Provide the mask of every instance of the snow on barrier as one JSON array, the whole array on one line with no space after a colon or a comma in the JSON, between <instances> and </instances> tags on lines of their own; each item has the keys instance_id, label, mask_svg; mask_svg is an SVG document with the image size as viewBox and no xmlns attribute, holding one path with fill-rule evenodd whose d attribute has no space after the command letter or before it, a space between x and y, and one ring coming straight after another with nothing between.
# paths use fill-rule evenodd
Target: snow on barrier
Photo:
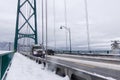
<instances>
[{"instance_id":1,"label":"snow on barrier","mask_svg":"<svg viewBox=\"0 0 120 80\"><path fill-rule=\"evenodd\" d=\"M45 68L44 70L43 67L43 66L39 64L37 64L33 61L22 55L18 53L15 53L15 54L11 63L11 68L10 66L8 73L7 71L7 76L4 76L6 77L2 80L68 80L70 79L66 76L67 77L62 77L57 75L53 72L50 71Z\"/></svg>"},{"instance_id":2,"label":"snow on barrier","mask_svg":"<svg viewBox=\"0 0 120 80\"><path fill-rule=\"evenodd\" d=\"M95 73L93 73L83 70L71 67L67 65L56 62L48 61L47 59L47 66L49 70L53 71L57 74L63 77L68 76L69 76L70 80L117 80L110 77L106 77ZM23 56L24 55L35 61L40 64L42 61L42 59L37 57L35 57L31 55L25 54L23 52Z\"/></svg>"}]
</instances>

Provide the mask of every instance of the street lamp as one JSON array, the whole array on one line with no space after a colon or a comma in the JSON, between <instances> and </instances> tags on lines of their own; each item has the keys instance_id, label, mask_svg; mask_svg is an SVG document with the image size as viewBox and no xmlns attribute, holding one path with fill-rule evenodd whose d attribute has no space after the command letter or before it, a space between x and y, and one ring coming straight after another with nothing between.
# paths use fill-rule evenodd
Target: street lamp
<instances>
[{"instance_id":1,"label":"street lamp","mask_svg":"<svg viewBox=\"0 0 120 80\"><path fill-rule=\"evenodd\" d=\"M71 45L71 32L70 28L68 28L65 26L61 26L60 29L64 29L63 28L67 30L69 33L69 43L70 47L69 45L70 54L72 50Z\"/></svg>"}]
</instances>

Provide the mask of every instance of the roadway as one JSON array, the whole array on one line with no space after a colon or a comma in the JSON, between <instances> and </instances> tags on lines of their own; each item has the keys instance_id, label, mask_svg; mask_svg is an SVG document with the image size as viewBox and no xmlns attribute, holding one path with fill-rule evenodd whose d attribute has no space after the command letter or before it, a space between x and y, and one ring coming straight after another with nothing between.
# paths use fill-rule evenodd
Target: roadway
<instances>
[{"instance_id":1,"label":"roadway","mask_svg":"<svg viewBox=\"0 0 120 80\"><path fill-rule=\"evenodd\" d=\"M94 61L107 63L116 64L120 64L120 56L111 56L113 57L105 56L91 56L79 55L75 55L61 54L56 54L55 56L63 57L77 59L81 59L79 60L83 59L81 60L87 60Z\"/></svg>"},{"instance_id":2,"label":"roadway","mask_svg":"<svg viewBox=\"0 0 120 80\"><path fill-rule=\"evenodd\" d=\"M113 78L117 80L120 80L120 58L116 57L118 58L114 58L100 57L85 56L75 55L68 55L60 54L62 55L58 54L60 55L50 56L46 56L48 57L48 61L50 61L54 63L54 62L56 63L57 61L57 63L66 65L71 67L71 68L84 70L91 73L96 74L103 75L101 76L109 77Z\"/></svg>"}]
</instances>

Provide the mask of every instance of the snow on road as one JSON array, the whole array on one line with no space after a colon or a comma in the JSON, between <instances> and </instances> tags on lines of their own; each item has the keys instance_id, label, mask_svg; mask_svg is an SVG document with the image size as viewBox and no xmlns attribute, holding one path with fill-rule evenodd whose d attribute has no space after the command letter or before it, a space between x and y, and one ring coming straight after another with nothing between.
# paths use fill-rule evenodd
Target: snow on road
<instances>
[{"instance_id":1,"label":"snow on road","mask_svg":"<svg viewBox=\"0 0 120 80\"><path fill-rule=\"evenodd\" d=\"M42 65L38 64L31 60L18 53L17 52L14 56L12 63L12 64L8 73L6 80L69 80L68 77L64 77L64 78L59 76L52 72L47 70L48 69L43 70L42 68L44 67Z\"/></svg>"}]
</instances>

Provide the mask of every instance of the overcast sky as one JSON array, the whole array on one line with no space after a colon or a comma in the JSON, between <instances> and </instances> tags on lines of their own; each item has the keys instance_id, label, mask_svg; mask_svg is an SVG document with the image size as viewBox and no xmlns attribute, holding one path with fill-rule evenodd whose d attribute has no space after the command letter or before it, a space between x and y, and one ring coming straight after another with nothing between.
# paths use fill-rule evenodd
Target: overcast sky
<instances>
[{"instance_id":1,"label":"overcast sky","mask_svg":"<svg viewBox=\"0 0 120 80\"><path fill-rule=\"evenodd\" d=\"M120 40L120 17L120 0L87 0L88 8L89 27L90 31L90 38L91 48L93 49L97 48L99 49L101 48L106 49L110 49L110 46L111 40ZM71 30L72 38L72 48L75 49L81 49L86 47L87 45L87 40L86 25L85 6L84 0L66 0L67 2L67 25ZM0 42L5 41L12 41L13 43L14 39L15 25L16 18L17 0L8 0L6 1L2 0L0 4ZM66 42L65 38L66 38L65 34L65 30L60 30L59 28L60 26L65 24L64 15L64 0L55 0L56 1L55 3L56 9L55 7L56 17L56 28L55 26L56 32L56 37L57 47L65 47ZM48 40L49 41L48 45L54 47L54 25L53 6L53 2L54 0L48 0L48 35L49 33ZM38 9L37 14L38 12L38 26L39 42L41 42L41 0L37 0L37 5Z\"/></svg>"}]
</instances>

